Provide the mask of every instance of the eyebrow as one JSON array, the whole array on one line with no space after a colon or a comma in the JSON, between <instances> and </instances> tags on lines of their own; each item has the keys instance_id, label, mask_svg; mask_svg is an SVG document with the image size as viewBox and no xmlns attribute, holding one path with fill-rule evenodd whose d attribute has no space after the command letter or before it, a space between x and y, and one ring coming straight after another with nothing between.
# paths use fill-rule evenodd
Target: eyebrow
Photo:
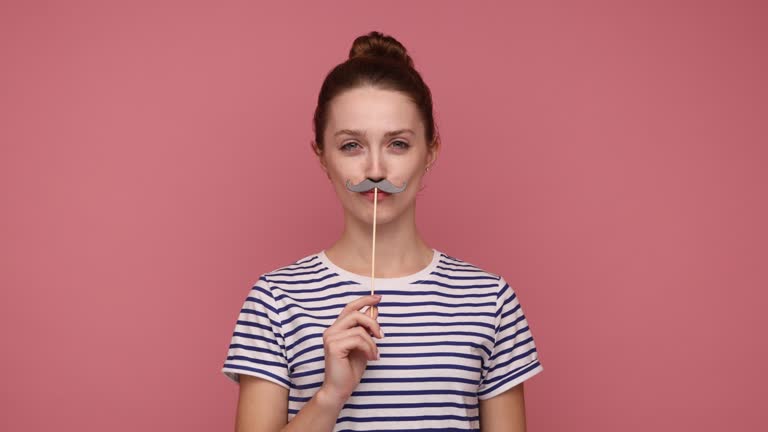
<instances>
[{"instance_id":1,"label":"eyebrow","mask_svg":"<svg viewBox=\"0 0 768 432\"><path fill-rule=\"evenodd\" d=\"M338 131L333 135L336 136L345 134L355 136L366 136L365 132L359 130L343 129ZM386 137L389 137L405 133L409 133L415 135L415 131L405 128L407 129L400 129L392 131L387 132L383 135Z\"/></svg>"}]
</instances>

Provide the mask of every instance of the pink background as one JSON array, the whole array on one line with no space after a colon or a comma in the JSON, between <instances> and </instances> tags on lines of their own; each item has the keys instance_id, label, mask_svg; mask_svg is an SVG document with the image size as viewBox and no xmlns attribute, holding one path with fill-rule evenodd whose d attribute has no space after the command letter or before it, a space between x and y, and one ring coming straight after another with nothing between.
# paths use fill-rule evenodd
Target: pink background
<instances>
[{"instance_id":1,"label":"pink background","mask_svg":"<svg viewBox=\"0 0 768 432\"><path fill-rule=\"evenodd\" d=\"M204 2L3 1L0 10L0 249L0 333L0 431L232 430L238 389L220 373L240 305L258 275L326 247L340 235L342 211L310 148L312 112L324 74L345 57L354 37L373 29L394 35L407 46L434 94L443 150L418 201L419 226L430 245L504 276L518 292L536 338L545 371L526 383L528 422L531 431L762 431L766 423L768 236L766 120L768 116L767 11L764 2L727 1L437 2Z\"/></svg>"}]
</instances>

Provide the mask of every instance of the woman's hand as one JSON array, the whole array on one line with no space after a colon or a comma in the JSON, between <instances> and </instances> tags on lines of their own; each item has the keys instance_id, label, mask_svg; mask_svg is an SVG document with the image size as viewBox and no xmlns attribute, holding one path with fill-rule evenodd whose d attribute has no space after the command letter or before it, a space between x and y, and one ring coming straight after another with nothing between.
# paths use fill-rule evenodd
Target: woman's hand
<instances>
[{"instance_id":1,"label":"woman's hand","mask_svg":"<svg viewBox=\"0 0 768 432\"><path fill-rule=\"evenodd\" d=\"M374 319L359 310L365 306L372 307L380 302L382 296L376 295L368 295L348 303L333 324L323 332L323 337L325 360L325 376L324 381L320 389L339 405L343 405L350 396L359 383L369 360L375 360L379 358L378 348L371 336L374 335L379 338L383 338L384 334L375 318L378 317L377 308L374 308Z\"/></svg>"}]
</instances>

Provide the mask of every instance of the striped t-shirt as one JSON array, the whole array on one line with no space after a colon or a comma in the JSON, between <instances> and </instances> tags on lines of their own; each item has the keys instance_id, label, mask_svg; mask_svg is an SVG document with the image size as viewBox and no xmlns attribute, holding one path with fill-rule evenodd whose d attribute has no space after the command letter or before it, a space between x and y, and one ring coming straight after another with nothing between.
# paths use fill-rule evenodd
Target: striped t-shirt
<instances>
[{"instance_id":1,"label":"striped t-shirt","mask_svg":"<svg viewBox=\"0 0 768 432\"><path fill-rule=\"evenodd\" d=\"M377 320L385 331L384 339L373 338L380 351L380 360L369 361L359 384L340 412L334 431L480 431L479 400L491 398L543 371L527 321L515 292L502 277L433 249L433 259L427 267L409 276L393 278L375 278L374 291L382 296ZM347 271L335 265L321 251L262 275L251 289L239 314L222 372L237 383L241 373L273 381L289 390L288 422L292 419L321 386L324 376L323 331L335 321L346 304L370 293L370 278Z\"/></svg>"}]
</instances>

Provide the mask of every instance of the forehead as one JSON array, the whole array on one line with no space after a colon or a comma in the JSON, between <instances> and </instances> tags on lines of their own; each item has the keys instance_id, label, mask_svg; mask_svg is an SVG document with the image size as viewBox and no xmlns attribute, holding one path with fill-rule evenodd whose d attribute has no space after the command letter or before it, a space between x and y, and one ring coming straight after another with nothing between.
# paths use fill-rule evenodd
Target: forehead
<instances>
[{"instance_id":1,"label":"forehead","mask_svg":"<svg viewBox=\"0 0 768 432\"><path fill-rule=\"evenodd\" d=\"M384 90L371 87L360 87L343 92L334 98L330 104L326 132L332 134L341 129L359 129L374 134L382 134L388 131L408 128L414 130L419 136L423 130L418 110L414 102L404 93L391 90Z\"/></svg>"}]
</instances>

